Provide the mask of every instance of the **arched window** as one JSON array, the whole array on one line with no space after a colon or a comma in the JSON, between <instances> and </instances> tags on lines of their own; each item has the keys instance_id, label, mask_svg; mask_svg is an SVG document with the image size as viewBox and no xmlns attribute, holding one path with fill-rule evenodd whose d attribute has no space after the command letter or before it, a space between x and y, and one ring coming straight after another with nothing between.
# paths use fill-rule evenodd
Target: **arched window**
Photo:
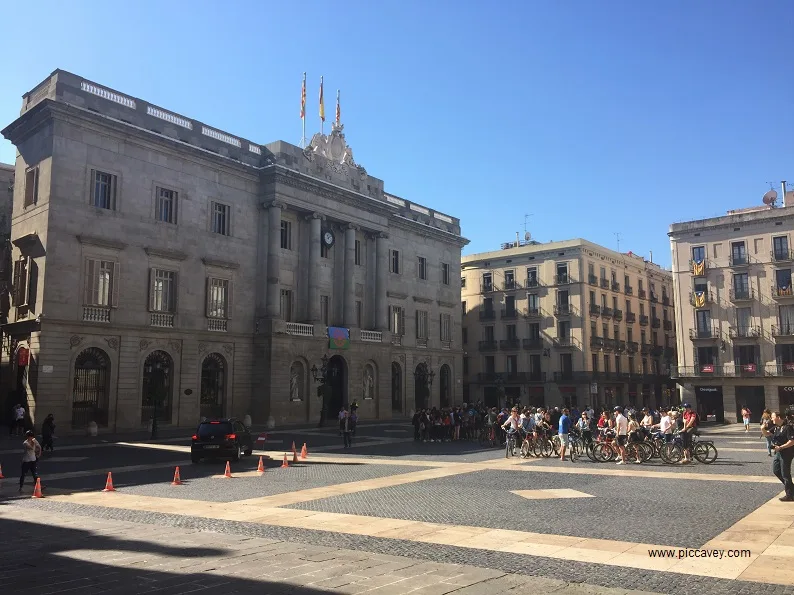
<instances>
[{"instance_id":1,"label":"arched window","mask_svg":"<svg viewBox=\"0 0 794 595\"><path fill-rule=\"evenodd\" d=\"M110 366L109 358L105 352L97 348L89 348L82 351L76 358L74 366L72 405L72 428L83 428L92 421L101 426L106 426L108 422L108 390Z\"/></svg>"},{"instance_id":2,"label":"arched window","mask_svg":"<svg viewBox=\"0 0 794 595\"><path fill-rule=\"evenodd\" d=\"M158 421L171 424L173 371L173 360L167 352L157 350L149 354L144 362L142 389L142 412L141 419L143 423L148 423L156 414Z\"/></svg>"},{"instance_id":3,"label":"arched window","mask_svg":"<svg viewBox=\"0 0 794 595\"><path fill-rule=\"evenodd\" d=\"M224 358L216 353L211 353L202 361L201 377L200 414L202 418L220 418L225 416L225 405L226 367Z\"/></svg>"}]
</instances>

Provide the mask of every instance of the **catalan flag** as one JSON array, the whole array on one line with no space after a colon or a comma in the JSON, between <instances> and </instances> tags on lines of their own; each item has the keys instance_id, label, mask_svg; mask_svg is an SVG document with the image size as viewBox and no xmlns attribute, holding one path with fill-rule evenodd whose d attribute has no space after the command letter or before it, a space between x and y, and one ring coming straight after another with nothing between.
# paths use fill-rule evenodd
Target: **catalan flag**
<instances>
[{"instance_id":1,"label":"catalan flag","mask_svg":"<svg viewBox=\"0 0 794 595\"><path fill-rule=\"evenodd\" d=\"M336 107L336 125L338 126L341 122L341 118L340 97L340 92L341 91L337 90Z\"/></svg>"},{"instance_id":2,"label":"catalan flag","mask_svg":"<svg viewBox=\"0 0 794 595\"><path fill-rule=\"evenodd\" d=\"M705 263L704 259L699 261L693 261L692 265L693 275L696 276L703 276L705 273Z\"/></svg>"},{"instance_id":3,"label":"catalan flag","mask_svg":"<svg viewBox=\"0 0 794 595\"><path fill-rule=\"evenodd\" d=\"M326 121L325 120L324 100L323 89L323 78L321 75L321 80L319 94L319 115L322 122Z\"/></svg>"},{"instance_id":4,"label":"catalan flag","mask_svg":"<svg viewBox=\"0 0 794 595\"><path fill-rule=\"evenodd\" d=\"M306 72L303 75L303 81L302 86L301 97L300 118L305 119L306 95Z\"/></svg>"},{"instance_id":5,"label":"catalan flag","mask_svg":"<svg viewBox=\"0 0 794 595\"><path fill-rule=\"evenodd\" d=\"M700 308L704 307L705 305L705 292L701 291L697 291L699 292L695 292L694 297L695 297L694 302L695 307Z\"/></svg>"}]
</instances>

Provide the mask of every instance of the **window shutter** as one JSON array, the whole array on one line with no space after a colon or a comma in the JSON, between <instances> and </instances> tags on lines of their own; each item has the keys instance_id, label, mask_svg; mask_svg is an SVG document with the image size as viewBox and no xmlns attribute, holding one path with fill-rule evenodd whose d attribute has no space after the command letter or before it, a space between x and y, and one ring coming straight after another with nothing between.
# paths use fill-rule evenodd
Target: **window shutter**
<instances>
[{"instance_id":1,"label":"window shutter","mask_svg":"<svg viewBox=\"0 0 794 595\"><path fill-rule=\"evenodd\" d=\"M227 320L232 319L233 305L234 304L233 299L233 282L230 278L228 281L227 303L226 306L226 316Z\"/></svg>"},{"instance_id":2,"label":"window shutter","mask_svg":"<svg viewBox=\"0 0 794 595\"><path fill-rule=\"evenodd\" d=\"M394 317L393 308L390 304L388 307L388 327L389 331L393 332L395 331L393 321Z\"/></svg>"},{"instance_id":3,"label":"window shutter","mask_svg":"<svg viewBox=\"0 0 794 595\"><path fill-rule=\"evenodd\" d=\"M95 276L95 261L91 259L86 259L86 263L84 283L84 305L93 305L93 288Z\"/></svg>"},{"instance_id":4,"label":"window shutter","mask_svg":"<svg viewBox=\"0 0 794 595\"><path fill-rule=\"evenodd\" d=\"M92 169L90 170L89 185L89 202L92 206L96 206L95 198L96 178L96 170Z\"/></svg>"},{"instance_id":5,"label":"window shutter","mask_svg":"<svg viewBox=\"0 0 794 595\"><path fill-rule=\"evenodd\" d=\"M739 365L740 353L739 347L734 345L733 350L733 355L734 363L735 365Z\"/></svg>"},{"instance_id":6,"label":"window shutter","mask_svg":"<svg viewBox=\"0 0 794 595\"><path fill-rule=\"evenodd\" d=\"M120 264L114 261L113 266L111 282L111 304L110 304L112 308L118 308L119 304L120 273Z\"/></svg>"},{"instance_id":7,"label":"window shutter","mask_svg":"<svg viewBox=\"0 0 794 595\"><path fill-rule=\"evenodd\" d=\"M422 337L421 336L420 321L420 312L417 310L415 313L415 336L418 338Z\"/></svg>"},{"instance_id":8,"label":"window shutter","mask_svg":"<svg viewBox=\"0 0 794 595\"><path fill-rule=\"evenodd\" d=\"M178 312L179 294L179 288L180 276L178 272L174 273L173 293L172 306L171 313L175 314Z\"/></svg>"},{"instance_id":9,"label":"window shutter","mask_svg":"<svg viewBox=\"0 0 794 595\"><path fill-rule=\"evenodd\" d=\"M149 311L155 311L155 294L154 290L155 284L155 269L150 267L149 272L149 294L148 307Z\"/></svg>"},{"instance_id":10,"label":"window shutter","mask_svg":"<svg viewBox=\"0 0 794 595\"><path fill-rule=\"evenodd\" d=\"M20 304L21 294L20 290L21 272L21 260L16 260L14 263L12 288L14 305L18 307L22 304Z\"/></svg>"},{"instance_id":11,"label":"window shutter","mask_svg":"<svg viewBox=\"0 0 794 595\"><path fill-rule=\"evenodd\" d=\"M28 303L30 295L30 279L31 265L32 259L28 256L25 260L24 271L23 271L21 280L23 296L22 305L29 305Z\"/></svg>"},{"instance_id":12,"label":"window shutter","mask_svg":"<svg viewBox=\"0 0 794 595\"><path fill-rule=\"evenodd\" d=\"M399 333L402 337L405 333L405 310L404 308L400 308L400 326Z\"/></svg>"},{"instance_id":13,"label":"window shutter","mask_svg":"<svg viewBox=\"0 0 794 595\"><path fill-rule=\"evenodd\" d=\"M206 276L205 281L205 316L210 318L211 306L211 278Z\"/></svg>"}]
</instances>

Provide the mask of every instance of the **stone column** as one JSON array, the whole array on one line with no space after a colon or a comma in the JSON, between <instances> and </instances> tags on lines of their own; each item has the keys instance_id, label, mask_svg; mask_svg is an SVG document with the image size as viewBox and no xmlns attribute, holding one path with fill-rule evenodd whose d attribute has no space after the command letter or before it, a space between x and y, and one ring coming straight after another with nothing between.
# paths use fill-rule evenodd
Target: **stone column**
<instances>
[{"instance_id":1,"label":"stone column","mask_svg":"<svg viewBox=\"0 0 794 595\"><path fill-rule=\"evenodd\" d=\"M356 227L350 223L345 230L345 248L344 271L344 326L350 328L355 326L357 322L355 312L355 285L354 280Z\"/></svg>"},{"instance_id":2,"label":"stone column","mask_svg":"<svg viewBox=\"0 0 794 595\"><path fill-rule=\"evenodd\" d=\"M318 213L313 213L309 218L310 223L309 246L308 287L308 314L310 323L318 323L320 320L320 303L318 282L319 274L319 265L321 254L321 243L322 223L324 216Z\"/></svg>"},{"instance_id":3,"label":"stone column","mask_svg":"<svg viewBox=\"0 0 794 595\"><path fill-rule=\"evenodd\" d=\"M269 217L268 234L267 279L267 316L275 318L280 317L280 284L279 280L280 266L281 211L284 205L275 201L268 205L268 213Z\"/></svg>"},{"instance_id":4,"label":"stone column","mask_svg":"<svg viewBox=\"0 0 794 595\"><path fill-rule=\"evenodd\" d=\"M379 233L376 239L376 256L377 260L376 269L376 282L375 303L372 305L376 313L375 320L377 331L385 331L389 329L387 290L388 268L389 264L388 260L389 256L388 235L384 233Z\"/></svg>"}]
</instances>

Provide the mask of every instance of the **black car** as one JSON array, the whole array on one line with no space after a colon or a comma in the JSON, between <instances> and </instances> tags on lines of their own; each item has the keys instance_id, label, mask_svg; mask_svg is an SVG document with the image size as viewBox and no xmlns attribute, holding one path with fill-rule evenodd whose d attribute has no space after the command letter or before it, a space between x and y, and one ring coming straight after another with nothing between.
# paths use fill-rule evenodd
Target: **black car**
<instances>
[{"instance_id":1,"label":"black car","mask_svg":"<svg viewBox=\"0 0 794 595\"><path fill-rule=\"evenodd\" d=\"M201 459L218 458L223 458L237 462L243 455L250 456L253 450L253 438L250 432L241 421L231 418L201 422L192 438L191 453L191 459L193 463L199 463Z\"/></svg>"}]
</instances>

